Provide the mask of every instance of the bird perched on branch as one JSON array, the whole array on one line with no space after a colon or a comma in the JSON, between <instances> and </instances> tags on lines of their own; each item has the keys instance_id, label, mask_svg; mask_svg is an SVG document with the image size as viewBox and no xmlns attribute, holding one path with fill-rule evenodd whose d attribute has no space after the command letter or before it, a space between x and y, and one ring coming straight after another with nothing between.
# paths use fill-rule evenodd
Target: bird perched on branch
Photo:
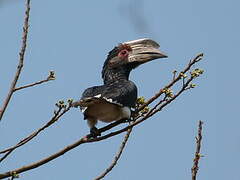
<instances>
[{"instance_id":1,"label":"bird perched on branch","mask_svg":"<svg viewBox=\"0 0 240 180\"><path fill-rule=\"evenodd\" d=\"M96 126L98 120L107 123L124 119L129 119L131 116L131 108L134 108L137 97L137 87L133 82L129 80L129 75L132 70L140 65L159 58L166 58L167 56L159 50L159 44L153 40L145 38L126 42L120 44L112 50L109 53L105 62L104 63L102 71L102 77L105 85L91 87L85 90L82 95L80 102L80 107L84 115L84 119L87 119L88 124L90 128L90 132L94 138L100 135Z\"/></svg>"}]
</instances>

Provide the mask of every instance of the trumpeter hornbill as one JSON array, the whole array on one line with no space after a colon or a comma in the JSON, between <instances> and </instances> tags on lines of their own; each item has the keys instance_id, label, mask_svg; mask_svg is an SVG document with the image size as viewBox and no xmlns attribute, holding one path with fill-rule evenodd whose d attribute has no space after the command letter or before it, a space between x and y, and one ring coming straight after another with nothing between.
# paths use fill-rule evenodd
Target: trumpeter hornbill
<instances>
[{"instance_id":1,"label":"trumpeter hornbill","mask_svg":"<svg viewBox=\"0 0 240 180\"><path fill-rule=\"evenodd\" d=\"M85 90L82 95L80 102L80 107L84 115L84 119L87 119L88 124L90 128L90 132L93 137L99 136L100 134L95 126L98 120L105 122L110 122L117 121L123 119L129 119L131 116L131 108L133 108L137 99L137 87L133 82L129 80L129 75L132 69L133 69L140 65L155 59L162 58L166 58L167 56L159 50L159 44L153 40L145 38L126 42L120 44L112 50L109 53L105 62L103 66L102 73L102 77L105 85L91 87Z\"/></svg>"}]
</instances>

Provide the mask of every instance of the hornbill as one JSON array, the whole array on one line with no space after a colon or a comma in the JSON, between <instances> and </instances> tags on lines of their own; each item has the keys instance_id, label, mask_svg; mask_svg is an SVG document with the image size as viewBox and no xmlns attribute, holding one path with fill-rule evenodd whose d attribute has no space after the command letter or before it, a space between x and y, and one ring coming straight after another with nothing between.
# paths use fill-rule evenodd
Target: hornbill
<instances>
[{"instance_id":1,"label":"hornbill","mask_svg":"<svg viewBox=\"0 0 240 180\"><path fill-rule=\"evenodd\" d=\"M131 108L134 108L137 97L137 87L133 82L129 80L129 75L132 70L140 65L155 59L162 58L166 58L167 56L159 50L159 44L151 39L143 38L145 39L141 39L125 42L120 44L110 51L105 62L104 63L102 71L102 78L105 85L90 87L84 91L80 100L80 107L84 115L84 119L87 119L88 124L90 128L90 132L93 137L96 137L100 135L96 126L98 120L109 123L110 122L117 121L123 119L129 119L131 116Z\"/></svg>"}]
</instances>

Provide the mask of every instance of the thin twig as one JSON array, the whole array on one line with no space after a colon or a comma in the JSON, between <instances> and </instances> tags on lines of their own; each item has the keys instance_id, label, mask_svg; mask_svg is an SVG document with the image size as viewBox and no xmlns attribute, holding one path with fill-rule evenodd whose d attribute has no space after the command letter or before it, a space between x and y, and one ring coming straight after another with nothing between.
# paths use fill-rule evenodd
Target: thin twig
<instances>
[{"instance_id":1,"label":"thin twig","mask_svg":"<svg viewBox=\"0 0 240 180\"><path fill-rule=\"evenodd\" d=\"M177 71L175 69L173 72L173 81L176 77L176 75Z\"/></svg>"},{"instance_id":2,"label":"thin twig","mask_svg":"<svg viewBox=\"0 0 240 180\"><path fill-rule=\"evenodd\" d=\"M29 24L29 20L30 4L30 0L27 0L26 5L25 17L23 29L22 42L21 51L20 49L19 58L19 64L18 64L16 72L14 78L12 82L7 96L3 104L1 109L0 110L0 122L2 118L5 111L12 96L16 85L22 70L24 63L24 57L27 44L27 39Z\"/></svg>"},{"instance_id":3,"label":"thin twig","mask_svg":"<svg viewBox=\"0 0 240 180\"><path fill-rule=\"evenodd\" d=\"M44 79L46 80L43 80L30 84L15 88L14 91L14 92L19 90L31 87L44 83L49 81L49 79Z\"/></svg>"},{"instance_id":4,"label":"thin twig","mask_svg":"<svg viewBox=\"0 0 240 180\"><path fill-rule=\"evenodd\" d=\"M37 82L26 85L19 87L15 88L14 91L14 92L19 90L35 86L49 81L54 80L55 80L55 75L54 71L50 71L48 77L46 79L39 81L37 81Z\"/></svg>"},{"instance_id":5,"label":"thin twig","mask_svg":"<svg viewBox=\"0 0 240 180\"><path fill-rule=\"evenodd\" d=\"M196 149L195 156L193 162L193 167L191 168L192 176L192 180L196 180L197 173L199 168L198 163L199 165L199 161L202 156L200 153L201 148L202 134L202 126L203 122L201 121L199 121L198 128L198 136L196 138Z\"/></svg>"},{"instance_id":6,"label":"thin twig","mask_svg":"<svg viewBox=\"0 0 240 180\"><path fill-rule=\"evenodd\" d=\"M150 104L156 99L161 96L164 92L163 93L163 89L167 89L172 87L175 83L179 81L182 77L181 73L179 73L179 75L175 78L167 85L152 97L143 105L138 109L138 112L142 110L147 106ZM188 65L182 72L184 74L190 70L190 69L193 65L201 60L203 56L203 53L201 53L197 55L194 59L190 60L190 61Z\"/></svg>"},{"instance_id":7,"label":"thin twig","mask_svg":"<svg viewBox=\"0 0 240 180\"><path fill-rule=\"evenodd\" d=\"M55 112L53 117L43 126L29 135L25 138L23 139L15 145L9 148L5 149L1 151L0 150L0 154L2 154L7 153L1 158L0 159L0 163L13 151L18 148L22 146L31 140L39 134L40 132L49 127L53 124L61 117L67 112L69 111L72 106L70 105L62 112L61 113L62 108L60 108L56 111ZM103 127L99 129L99 132L102 133L122 123L125 123L127 119L123 119L118 121L117 121ZM86 136L90 136L88 137L92 136L90 134Z\"/></svg>"},{"instance_id":8,"label":"thin twig","mask_svg":"<svg viewBox=\"0 0 240 180\"><path fill-rule=\"evenodd\" d=\"M117 162L121 156L122 153L127 142L132 131L132 128L129 128L127 131L127 132L123 140L118 152L115 156L113 161L107 169L105 169L105 171L100 175L93 180L99 180L105 177L114 167L117 163Z\"/></svg>"},{"instance_id":9,"label":"thin twig","mask_svg":"<svg viewBox=\"0 0 240 180\"><path fill-rule=\"evenodd\" d=\"M0 151L0 154L7 153L1 158L0 159L0 163L12 152L16 149L22 146L31 140L39 134L39 133L53 124L61 117L67 112L70 110L71 106L68 106L67 108L62 111L62 109L60 106L59 109L53 114L55 115L51 118L52 119L45 124L45 125L34 132L22 140L14 146L4 150Z\"/></svg>"},{"instance_id":10,"label":"thin twig","mask_svg":"<svg viewBox=\"0 0 240 180\"><path fill-rule=\"evenodd\" d=\"M149 111L146 116L149 117L153 116L153 115L162 110L162 108L163 108L174 100L181 94L186 90L187 90L187 88L191 82L192 82L194 78L192 77L188 79L188 80L182 87L172 98L165 101L163 102L165 103L160 106L156 106Z\"/></svg>"}]
</instances>

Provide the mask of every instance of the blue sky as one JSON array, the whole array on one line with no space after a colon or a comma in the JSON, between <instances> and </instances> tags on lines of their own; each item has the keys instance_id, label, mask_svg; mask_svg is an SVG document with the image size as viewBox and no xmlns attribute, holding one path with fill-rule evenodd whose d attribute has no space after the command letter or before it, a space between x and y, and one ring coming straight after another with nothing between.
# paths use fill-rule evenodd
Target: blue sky
<instances>
[{"instance_id":1,"label":"blue sky","mask_svg":"<svg viewBox=\"0 0 240 180\"><path fill-rule=\"evenodd\" d=\"M169 58L152 62L138 68L131 73L131 80L135 82L139 89L139 96L150 97L171 79L173 69L181 70L190 59L200 52L205 54L203 61L196 66L205 70L204 75L196 80L197 87L191 91L187 92L161 112L149 120L134 129L122 157L115 168L105 179L125 180L134 179L191 179L191 171L192 161L195 149L195 138L198 120L204 120L202 155L206 155L200 161L199 179L227 179L236 180L240 178L239 172L239 154L240 148L239 137L239 98L238 94L240 87L238 82L239 62L238 58L240 36L239 11L240 2L236 0L202 1L185 0L181 1L134 0L74 1L37 1L33 0L31 4L30 29L24 69L21 75L18 85L23 85L46 78L49 70L54 70L57 76L56 80L40 86L16 92L11 101L3 119L0 124L0 149L13 145L49 120L55 108L54 105L58 100L71 98L78 99L85 88L102 83L100 72L108 51L121 42L146 37L152 38L160 43L162 51L166 52ZM93 179L109 165L118 149L122 138L123 134L102 142L89 144L78 147L57 159L43 166L20 175L21 179L27 180L70 179ZM88 132L88 128L81 113L75 108L58 122L41 134L31 142L15 151L1 166L0 171L5 172L36 161L51 154L72 143ZM5 98L16 68L21 41L22 26L25 7L23 2L12 0L0 0L0 7L0 60L0 102Z\"/></svg>"}]
</instances>

